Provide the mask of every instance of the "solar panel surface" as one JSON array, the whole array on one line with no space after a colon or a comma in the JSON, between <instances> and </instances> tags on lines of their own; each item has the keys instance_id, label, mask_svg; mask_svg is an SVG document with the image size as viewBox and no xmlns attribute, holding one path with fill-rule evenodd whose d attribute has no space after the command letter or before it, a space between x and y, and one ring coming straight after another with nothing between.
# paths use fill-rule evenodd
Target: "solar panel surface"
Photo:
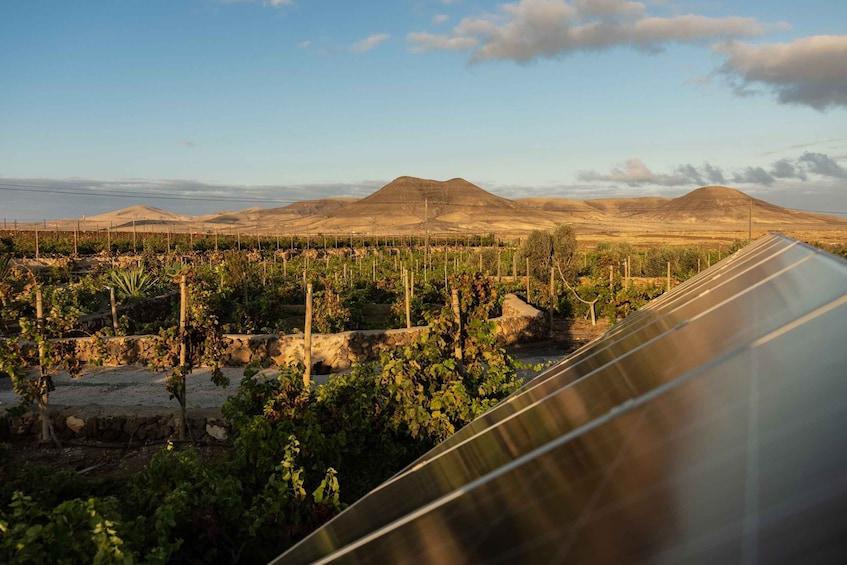
<instances>
[{"instance_id":1,"label":"solar panel surface","mask_svg":"<svg viewBox=\"0 0 847 565\"><path fill-rule=\"evenodd\" d=\"M658 299L532 382L450 438L277 559L275 563L339 562L378 563L639 562L810 561L840 563L845 557L839 542L847 531L844 509L847 495L847 419L847 265L843 260L774 234L761 239Z\"/></svg>"}]
</instances>

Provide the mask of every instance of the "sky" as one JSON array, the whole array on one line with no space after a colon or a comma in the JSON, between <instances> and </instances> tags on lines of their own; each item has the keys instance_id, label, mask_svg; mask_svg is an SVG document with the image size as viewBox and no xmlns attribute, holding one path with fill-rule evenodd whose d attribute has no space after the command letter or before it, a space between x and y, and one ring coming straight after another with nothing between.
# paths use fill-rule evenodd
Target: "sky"
<instances>
[{"instance_id":1,"label":"sky","mask_svg":"<svg viewBox=\"0 0 847 565\"><path fill-rule=\"evenodd\" d=\"M605 0L200 0L88 1L8 0L0 3L0 217L27 220L82 217L139 204L190 214L284 205L298 200L335 196L366 196L400 175L446 180L460 176L502 197L590 198L682 195L702 185L722 184L783 206L847 215L847 2L840 0L651 1Z\"/></svg>"}]
</instances>

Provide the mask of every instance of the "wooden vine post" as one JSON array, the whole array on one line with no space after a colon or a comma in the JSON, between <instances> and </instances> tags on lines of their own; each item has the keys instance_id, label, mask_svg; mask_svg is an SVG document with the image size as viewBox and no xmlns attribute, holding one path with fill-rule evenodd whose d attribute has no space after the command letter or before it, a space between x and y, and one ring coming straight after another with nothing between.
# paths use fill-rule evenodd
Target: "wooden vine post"
<instances>
[{"instance_id":1,"label":"wooden vine post","mask_svg":"<svg viewBox=\"0 0 847 565\"><path fill-rule=\"evenodd\" d=\"M306 307L304 331L304 370L303 377L304 387L308 390L310 386L311 368L312 364L311 359L311 344L312 322L313 298L313 288L312 283L308 283L306 289Z\"/></svg>"},{"instance_id":2,"label":"wooden vine post","mask_svg":"<svg viewBox=\"0 0 847 565\"><path fill-rule=\"evenodd\" d=\"M409 273L408 269L404 269L403 274L403 279L405 298L405 304L406 324L407 328L411 328L410 300L410 291L411 293L410 284L410 280Z\"/></svg>"},{"instance_id":3,"label":"wooden vine post","mask_svg":"<svg viewBox=\"0 0 847 565\"><path fill-rule=\"evenodd\" d=\"M530 285L530 260L527 256L526 261L526 300L527 304L531 304Z\"/></svg>"},{"instance_id":4,"label":"wooden vine post","mask_svg":"<svg viewBox=\"0 0 847 565\"><path fill-rule=\"evenodd\" d=\"M119 327L116 309L116 304L115 291L114 287L109 286L110 294L110 301L112 320L113 325L114 335L117 336Z\"/></svg>"},{"instance_id":5,"label":"wooden vine post","mask_svg":"<svg viewBox=\"0 0 847 565\"><path fill-rule=\"evenodd\" d=\"M50 440L50 424L48 410L48 387L45 378L44 361L46 356L45 345L43 305L43 297L42 290L40 285L36 285L35 291L36 297L36 327L38 334L39 374L40 395L38 400L38 404L41 420L41 439L44 443Z\"/></svg>"},{"instance_id":6,"label":"wooden vine post","mask_svg":"<svg viewBox=\"0 0 847 565\"><path fill-rule=\"evenodd\" d=\"M454 287L451 290L451 298L452 308L456 325L456 335L454 343L454 358L461 364L463 356L462 345L462 326L460 305L459 300L458 289Z\"/></svg>"},{"instance_id":7,"label":"wooden vine post","mask_svg":"<svg viewBox=\"0 0 847 565\"><path fill-rule=\"evenodd\" d=\"M555 268L552 264L550 269L549 290L549 333L550 337L553 337L554 329L554 319L555 297Z\"/></svg>"},{"instance_id":8,"label":"wooden vine post","mask_svg":"<svg viewBox=\"0 0 847 565\"><path fill-rule=\"evenodd\" d=\"M184 273L179 279L180 291L180 311L179 334L180 343L179 366L180 375L178 383L178 396L180 407L180 412L178 426L178 439L185 442L187 422L185 405L187 361L187 278Z\"/></svg>"},{"instance_id":9,"label":"wooden vine post","mask_svg":"<svg viewBox=\"0 0 847 565\"><path fill-rule=\"evenodd\" d=\"M671 264L669 260L667 263L667 292L670 292L671 288Z\"/></svg>"}]
</instances>

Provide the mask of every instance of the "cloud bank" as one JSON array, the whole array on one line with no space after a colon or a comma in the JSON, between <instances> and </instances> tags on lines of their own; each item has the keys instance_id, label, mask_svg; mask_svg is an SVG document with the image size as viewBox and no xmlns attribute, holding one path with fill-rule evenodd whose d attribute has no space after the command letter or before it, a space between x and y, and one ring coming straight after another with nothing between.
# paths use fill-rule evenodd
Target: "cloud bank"
<instances>
[{"instance_id":1,"label":"cloud bank","mask_svg":"<svg viewBox=\"0 0 847 565\"><path fill-rule=\"evenodd\" d=\"M620 46L626 46L648 52L660 51L666 44L709 42L758 36L765 32L766 26L753 18L731 17L717 18L695 15L682 15L667 17L648 16L644 3L625 0L521 0L515 3L502 4L497 13L465 18L447 34L411 33L406 36L414 53L443 49L452 50L471 50L471 61L508 60L524 63L540 58L555 58L577 51L595 51Z\"/></svg>"},{"instance_id":2,"label":"cloud bank","mask_svg":"<svg viewBox=\"0 0 847 565\"><path fill-rule=\"evenodd\" d=\"M812 178L835 179L847 179L847 169L830 156L820 153L805 152L796 159L782 159L775 161L767 168L760 166L748 166L725 175L722 169L709 163L698 166L691 164L676 165L671 173L658 173L653 171L639 159L631 159L620 165L612 166L607 174L591 170L577 173L577 180L589 183L603 182L623 184L630 186L694 187L710 184L724 185L728 183L771 186L779 180L795 180L804 182Z\"/></svg>"},{"instance_id":3,"label":"cloud bank","mask_svg":"<svg viewBox=\"0 0 847 565\"><path fill-rule=\"evenodd\" d=\"M744 95L753 92L758 85L773 92L780 103L806 105L819 110L840 106L847 107L847 35L827 35L802 38L789 43L753 45L741 42L731 42L713 47L715 51L728 57L718 71L728 78L737 93Z\"/></svg>"}]
</instances>

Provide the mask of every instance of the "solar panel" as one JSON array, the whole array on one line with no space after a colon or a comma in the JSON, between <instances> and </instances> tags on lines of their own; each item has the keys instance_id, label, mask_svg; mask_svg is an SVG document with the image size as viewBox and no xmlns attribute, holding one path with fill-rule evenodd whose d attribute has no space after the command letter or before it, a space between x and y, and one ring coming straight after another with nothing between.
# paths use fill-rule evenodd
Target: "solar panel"
<instances>
[{"instance_id":1,"label":"solar panel","mask_svg":"<svg viewBox=\"0 0 847 565\"><path fill-rule=\"evenodd\" d=\"M339 562L362 563L506 563L518 561L616 563L631 562L845 561L840 541L847 532L847 360L847 262L779 235L760 239L666 294L531 382L369 494L280 557L274 563Z\"/></svg>"}]
</instances>

